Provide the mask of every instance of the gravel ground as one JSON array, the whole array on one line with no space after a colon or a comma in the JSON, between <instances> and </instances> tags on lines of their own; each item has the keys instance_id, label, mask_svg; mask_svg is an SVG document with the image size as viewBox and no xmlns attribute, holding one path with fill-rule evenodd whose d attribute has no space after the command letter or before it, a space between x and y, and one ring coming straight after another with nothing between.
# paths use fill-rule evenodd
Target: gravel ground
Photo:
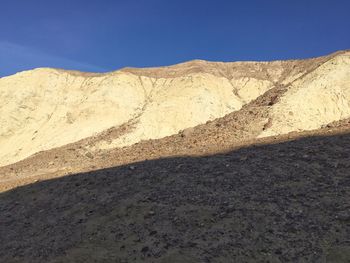
<instances>
[{"instance_id":1,"label":"gravel ground","mask_svg":"<svg viewBox=\"0 0 350 263\"><path fill-rule=\"evenodd\" d=\"M350 134L337 136L308 138L290 142L247 148L227 153L205 157L169 158L143 162L39 182L14 189L0 194L0 262L7 262L303 262L350 262Z\"/></svg>"}]
</instances>

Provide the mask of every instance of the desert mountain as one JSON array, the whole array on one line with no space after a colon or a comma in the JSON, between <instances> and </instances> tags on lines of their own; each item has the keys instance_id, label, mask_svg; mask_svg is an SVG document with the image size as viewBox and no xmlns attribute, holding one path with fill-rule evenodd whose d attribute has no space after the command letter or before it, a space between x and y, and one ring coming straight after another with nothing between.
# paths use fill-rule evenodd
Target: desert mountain
<instances>
[{"instance_id":1,"label":"desert mountain","mask_svg":"<svg viewBox=\"0 0 350 263\"><path fill-rule=\"evenodd\" d=\"M318 129L339 121L346 122L350 115L350 51L342 51L324 57L302 60L263 62L235 62L231 63L209 62L198 60L167 67L138 69L126 68L112 73L98 74L44 68L27 71L0 79L0 150L0 165L5 166L2 170L2 180L23 174L23 168L27 174L55 172L61 170L65 173L125 163L132 161L181 154L194 154L230 147L260 138ZM16 166L10 166L19 161Z\"/></svg>"},{"instance_id":2,"label":"desert mountain","mask_svg":"<svg viewBox=\"0 0 350 263\"><path fill-rule=\"evenodd\" d=\"M95 74L55 69L36 69L0 79L0 215L2 244L0 248L0 262L230 262L234 259L239 262L349 262L350 252L350 205L350 164L350 51L345 51L318 58L291 61L222 63L201 61L193 61L168 67L144 69L127 68L106 74Z\"/></svg>"}]
</instances>

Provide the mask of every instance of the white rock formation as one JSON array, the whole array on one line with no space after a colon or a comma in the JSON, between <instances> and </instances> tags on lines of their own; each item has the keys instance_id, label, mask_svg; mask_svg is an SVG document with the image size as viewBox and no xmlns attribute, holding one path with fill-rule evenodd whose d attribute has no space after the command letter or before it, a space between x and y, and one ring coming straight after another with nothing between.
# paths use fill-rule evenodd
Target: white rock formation
<instances>
[{"instance_id":1,"label":"white rock formation","mask_svg":"<svg viewBox=\"0 0 350 263\"><path fill-rule=\"evenodd\" d=\"M0 79L0 165L5 165L18 161L35 153L74 142L135 119L139 120L134 131L118 139L107 145L97 145L103 148L126 146L142 140L159 138L176 133L183 129L194 126L216 118L221 117L230 112L240 109L244 103L258 96L268 89L272 87L271 82L252 78L248 79L239 79L231 81L226 78L207 73L192 73L172 78L168 77L157 78L138 75L125 71L119 71L106 74L86 74L45 68L23 72Z\"/></svg>"},{"instance_id":2,"label":"white rock formation","mask_svg":"<svg viewBox=\"0 0 350 263\"><path fill-rule=\"evenodd\" d=\"M350 117L350 52L343 52L331 58L315 70L308 72L308 65L314 61L294 61L218 63L201 61L193 61L169 67L142 69L128 69L102 74L96 74L45 68L22 72L8 77L0 78L0 166L16 162L38 152L65 145L97 134L109 128L119 126L132 120L135 125L131 131L111 141L98 143L94 148L99 149L127 146L143 140L160 138L177 133L181 130L198 125L238 110L270 89L282 84L287 86L288 90L277 103L271 106L271 125L258 136L262 137L286 133L292 131L316 129L330 122Z\"/></svg>"},{"instance_id":3,"label":"white rock formation","mask_svg":"<svg viewBox=\"0 0 350 263\"><path fill-rule=\"evenodd\" d=\"M271 126L260 134L259 137L263 137L288 133L288 132L297 131L318 129L325 125L334 121L350 118L350 51L336 56L323 64L315 70L311 72L304 77L297 80L290 85L287 92L283 95L279 102L272 106Z\"/></svg>"}]
</instances>

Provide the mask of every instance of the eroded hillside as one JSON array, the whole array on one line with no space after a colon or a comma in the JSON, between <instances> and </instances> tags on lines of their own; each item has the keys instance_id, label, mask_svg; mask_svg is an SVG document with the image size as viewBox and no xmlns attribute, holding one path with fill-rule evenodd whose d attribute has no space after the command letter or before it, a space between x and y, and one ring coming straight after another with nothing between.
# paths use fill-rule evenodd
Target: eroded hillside
<instances>
[{"instance_id":1,"label":"eroded hillside","mask_svg":"<svg viewBox=\"0 0 350 263\"><path fill-rule=\"evenodd\" d=\"M105 74L96 74L92 75L52 69L36 69L0 79L1 118L0 123L0 165L4 165L18 161L37 152L57 147L89 137L112 127L118 126L131 121L136 124L133 131L113 142L112 147L118 147L135 143L141 140L161 138L178 132L183 129L201 124L240 109L245 104L273 87L273 79L268 75L253 77L248 77L242 74L229 78L202 71L192 72L192 63L188 64L189 69L182 72L173 77L165 76L158 77L132 73L126 70ZM258 64L248 65L249 70L259 72L263 70L263 65ZM243 62L240 67L246 66ZM99 147L108 147L106 144ZM273 72L277 76L278 72Z\"/></svg>"},{"instance_id":2,"label":"eroded hillside","mask_svg":"<svg viewBox=\"0 0 350 263\"><path fill-rule=\"evenodd\" d=\"M348 119L350 115L350 52L343 51L324 57L305 60L262 62L239 62L229 63L194 61L167 67L143 69L126 68L115 72L103 74L91 74L53 69L36 69L0 79L1 114L0 139L0 165L13 164L0 168L2 188L9 188L5 183L29 177L61 175L167 156L186 155L198 155L253 143L266 137L286 134L285 138L298 136L309 130L317 130L338 121L337 127L348 130Z\"/></svg>"}]
</instances>

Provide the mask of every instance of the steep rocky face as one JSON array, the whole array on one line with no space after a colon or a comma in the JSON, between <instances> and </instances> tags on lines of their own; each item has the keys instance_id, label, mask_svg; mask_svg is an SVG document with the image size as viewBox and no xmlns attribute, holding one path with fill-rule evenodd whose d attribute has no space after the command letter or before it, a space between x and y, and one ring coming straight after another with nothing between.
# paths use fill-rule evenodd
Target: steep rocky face
<instances>
[{"instance_id":1,"label":"steep rocky face","mask_svg":"<svg viewBox=\"0 0 350 263\"><path fill-rule=\"evenodd\" d=\"M36 69L0 79L0 166L16 162L36 153L76 142L84 138L95 137L90 142L89 150L101 151L126 146L150 139L156 139L175 134L182 130L234 113L233 117L226 118L227 127L236 126L239 140L283 134L293 131L317 129L328 123L350 117L350 83L349 52L341 52L316 59L294 61L256 62L240 62L228 63L193 61L169 67L142 69L125 68L119 71L103 74L91 74L53 69ZM125 132L110 136L110 128L117 130L122 126ZM203 131L194 127L194 131Z\"/></svg>"},{"instance_id":2,"label":"steep rocky face","mask_svg":"<svg viewBox=\"0 0 350 263\"><path fill-rule=\"evenodd\" d=\"M259 136L263 137L283 134L294 131L298 131L318 129L327 124L334 121L345 119L350 117L350 51L336 56L325 62L317 68L303 77L293 82L289 85L287 90L277 103L272 106L270 119L271 123L270 127L262 132Z\"/></svg>"},{"instance_id":3,"label":"steep rocky face","mask_svg":"<svg viewBox=\"0 0 350 263\"><path fill-rule=\"evenodd\" d=\"M133 132L129 133L115 141L111 145L101 144L101 148L115 147L129 145L142 140L159 138L176 133L180 130L198 125L240 109L244 104L260 95L273 86L269 77L261 78L246 77L242 74L235 77L229 78L201 70L194 72L187 68L185 63L185 70L179 72L173 77L136 74L131 71L124 70L107 74L87 74L51 69L36 69L0 79L1 118L0 123L0 165L4 165L18 161L37 152L64 145L94 135L114 126L118 126L132 120L136 123ZM254 71L259 72L259 67L251 67ZM239 67L246 67L244 63Z\"/></svg>"},{"instance_id":4,"label":"steep rocky face","mask_svg":"<svg viewBox=\"0 0 350 263\"><path fill-rule=\"evenodd\" d=\"M1 116L0 135L0 144L1 149L0 164L6 164L19 160L36 152L67 144L102 131L112 126L119 125L134 117L143 103L141 85L132 85L138 78L129 74L115 74L92 77L76 76L69 73L50 69L36 69L0 79Z\"/></svg>"}]
</instances>

